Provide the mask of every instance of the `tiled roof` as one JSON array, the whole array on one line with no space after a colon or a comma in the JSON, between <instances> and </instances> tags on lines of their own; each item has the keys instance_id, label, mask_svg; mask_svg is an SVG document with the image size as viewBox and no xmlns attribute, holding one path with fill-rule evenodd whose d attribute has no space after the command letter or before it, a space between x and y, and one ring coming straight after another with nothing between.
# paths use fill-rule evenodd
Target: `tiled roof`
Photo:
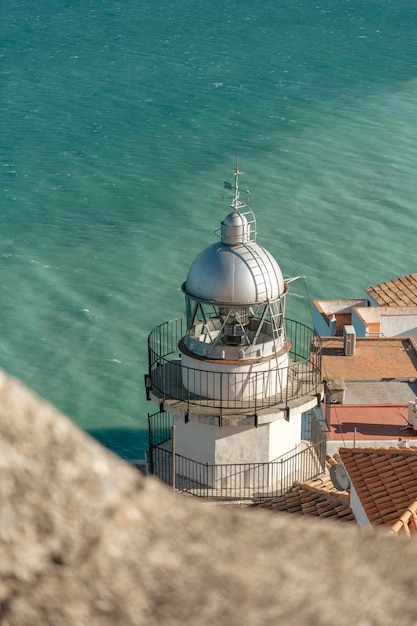
<instances>
[{"instance_id":1,"label":"tiled roof","mask_svg":"<svg viewBox=\"0 0 417 626\"><path fill-rule=\"evenodd\" d=\"M417 501L414 501L407 509L399 519L391 526L390 531L394 534L404 533L409 536L412 532L413 533L417 532Z\"/></svg>"},{"instance_id":2,"label":"tiled roof","mask_svg":"<svg viewBox=\"0 0 417 626\"><path fill-rule=\"evenodd\" d=\"M286 493L279 497L268 500L257 506L265 509L328 519L335 519L341 521L356 521L353 513L349 506L349 497L347 493L338 491L333 487L329 476L325 475L304 483L296 481L290 490Z\"/></svg>"},{"instance_id":3,"label":"tiled roof","mask_svg":"<svg viewBox=\"0 0 417 626\"><path fill-rule=\"evenodd\" d=\"M390 527L396 532L406 524L409 529L413 530L417 496L417 447L407 448L340 448L340 458L344 464L352 484L361 502L369 521L373 525L385 525Z\"/></svg>"},{"instance_id":4,"label":"tiled roof","mask_svg":"<svg viewBox=\"0 0 417 626\"><path fill-rule=\"evenodd\" d=\"M410 306L417 305L417 272L409 275L402 277L373 286L366 289L366 293L376 301L379 306Z\"/></svg>"}]
</instances>

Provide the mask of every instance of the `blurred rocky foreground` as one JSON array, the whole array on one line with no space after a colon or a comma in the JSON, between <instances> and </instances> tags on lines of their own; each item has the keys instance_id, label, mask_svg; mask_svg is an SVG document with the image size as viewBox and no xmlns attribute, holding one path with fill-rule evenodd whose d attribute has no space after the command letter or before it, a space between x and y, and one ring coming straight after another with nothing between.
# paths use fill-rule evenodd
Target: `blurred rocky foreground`
<instances>
[{"instance_id":1,"label":"blurred rocky foreground","mask_svg":"<svg viewBox=\"0 0 417 626\"><path fill-rule=\"evenodd\" d=\"M340 624L363 626L417 624L417 541L365 531L342 524L311 521L259 510L217 506L176 495L152 478L146 478L78 430L68 419L17 382L0 372L0 624L10 626L59 625L228 625L245 626L287 624L293 625Z\"/></svg>"}]
</instances>

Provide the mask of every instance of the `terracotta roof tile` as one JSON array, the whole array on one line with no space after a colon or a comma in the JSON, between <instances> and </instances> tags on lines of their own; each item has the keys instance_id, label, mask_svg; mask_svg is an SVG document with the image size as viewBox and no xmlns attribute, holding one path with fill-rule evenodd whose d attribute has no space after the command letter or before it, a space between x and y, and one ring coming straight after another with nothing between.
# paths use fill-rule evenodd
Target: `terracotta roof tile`
<instances>
[{"instance_id":1,"label":"terracotta roof tile","mask_svg":"<svg viewBox=\"0 0 417 626\"><path fill-rule=\"evenodd\" d=\"M368 514L367 516L370 522L374 525L378 525L383 524L383 520L382 520L379 512L375 510L374 512Z\"/></svg>"},{"instance_id":2,"label":"terracotta roof tile","mask_svg":"<svg viewBox=\"0 0 417 626\"><path fill-rule=\"evenodd\" d=\"M409 536L417 530L417 448L382 448L340 449L340 455L326 458L328 465L343 461L370 522L375 526L388 526L393 534L404 533ZM350 522L355 521L354 515L348 504L348 493L339 491L334 488L328 474L324 474L318 478L304 483L295 482L291 489L279 498L271 499L259 505L260 508L325 519L336 519L342 522Z\"/></svg>"},{"instance_id":3,"label":"terracotta roof tile","mask_svg":"<svg viewBox=\"0 0 417 626\"><path fill-rule=\"evenodd\" d=\"M340 448L340 456L348 473L352 484L360 500L370 522L375 525L385 524L390 526L400 518L409 507L410 503L417 499L417 450L413 448ZM404 525L402 522L398 528L402 529Z\"/></svg>"},{"instance_id":4,"label":"terracotta roof tile","mask_svg":"<svg viewBox=\"0 0 417 626\"><path fill-rule=\"evenodd\" d=\"M405 276L370 287L365 290L368 295L374 299L379 306L410 306L417 305L417 274L415 273Z\"/></svg>"},{"instance_id":5,"label":"terracotta roof tile","mask_svg":"<svg viewBox=\"0 0 417 626\"><path fill-rule=\"evenodd\" d=\"M391 525L390 531L395 534L402 532L409 536L412 532L413 533L417 532L417 502L415 499L410 505L395 522Z\"/></svg>"},{"instance_id":6,"label":"terracotta roof tile","mask_svg":"<svg viewBox=\"0 0 417 626\"><path fill-rule=\"evenodd\" d=\"M383 508L387 508L385 507L382 505L389 504L391 508L391 510L394 506L392 502L392 497L386 492L384 493L387 494L383 496L378 499L378 505L381 511L382 511Z\"/></svg>"},{"instance_id":7,"label":"terracotta roof tile","mask_svg":"<svg viewBox=\"0 0 417 626\"><path fill-rule=\"evenodd\" d=\"M328 475L324 474L320 477L304 483L295 482L291 489L280 497L268 500L258 505L259 508L263 508L275 511L294 513L311 517L319 517L325 519L331 519L340 520L344 522L354 522L355 520L353 513L349 506L349 497L347 492L341 492L335 489Z\"/></svg>"}]
</instances>

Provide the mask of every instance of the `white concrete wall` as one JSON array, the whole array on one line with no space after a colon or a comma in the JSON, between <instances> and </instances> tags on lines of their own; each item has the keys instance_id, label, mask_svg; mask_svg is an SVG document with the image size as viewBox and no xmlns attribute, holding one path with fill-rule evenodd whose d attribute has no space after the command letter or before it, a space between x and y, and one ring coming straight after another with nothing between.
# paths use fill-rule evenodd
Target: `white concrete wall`
<instances>
[{"instance_id":1,"label":"white concrete wall","mask_svg":"<svg viewBox=\"0 0 417 626\"><path fill-rule=\"evenodd\" d=\"M333 314L344 313L348 313L354 307L366 306L366 299L337 299L335 300L318 300L314 301L314 307L316 307L318 311L322 311L329 317Z\"/></svg>"},{"instance_id":2,"label":"white concrete wall","mask_svg":"<svg viewBox=\"0 0 417 626\"><path fill-rule=\"evenodd\" d=\"M413 314L409 315L381 315L381 331L384 336L391 337L399 335L403 335L410 331L415 331L417 328L417 314Z\"/></svg>"},{"instance_id":3,"label":"white concrete wall","mask_svg":"<svg viewBox=\"0 0 417 626\"><path fill-rule=\"evenodd\" d=\"M291 414L289 422L282 420L278 420L270 424L269 460L273 460L293 449L301 444L301 413L299 414Z\"/></svg>"},{"instance_id":4,"label":"white concrete wall","mask_svg":"<svg viewBox=\"0 0 417 626\"><path fill-rule=\"evenodd\" d=\"M291 414L289 423L282 418L271 423L261 424L256 428L252 426L238 427L225 426L219 427L191 421L185 424L182 419L176 420L176 440L175 453L204 464L217 465L231 465L230 468L218 467L209 469L207 484L214 488L237 490L242 489L259 489L272 484L283 478L282 472L284 468L279 463L271 466L265 464L300 446L301 441L301 413ZM194 479L194 467L191 463L188 471L185 467L181 471L190 472L182 475ZM254 463L254 467L238 466L234 468L233 464L245 464ZM294 471L294 464L287 471Z\"/></svg>"},{"instance_id":5,"label":"white concrete wall","mask_svg":"<svg viewBox=\"0 0 417 626\"><path fill-rule=\"evenodd\" d=\"M215 464L230 463L242 463L265 462L269 461L269 436L270 425L266 424L257 428L251 427L240 428L234 427L223 427L217 429L215 448Z\"/></svg>"},{"instance_id":6,"label":"white concrete wall","mask_svg":"<svg viewBox=\"0 0 417 626\"><path fill-rule=\"evenodd\" d=\"M221 362L217 360L203 359L196 359L186 354L182 354L182 378L184 387L193 393L212 399L223 398L224 402L232 402L236 399L272 397L279 393L287 384L288 364L289 359L287 351L283 354L272 358L261 359L257 362L248 363L243 359L237 362Z\"/></svg>"},{"instance_id":7,"label":"white concrete wall","mask_svg":"<svg viewBox=\"0 0 417 626\"><path fill-rule=\"evenodd\" d=\"M356 307L352 310L354 310L358 317L360 317L366 323L379 323L380 321L383 309L380 307Z\"/></svg>"},{"instance_id":8,"label":"white concrete wall","mask_svg":"<svg viewBox=\"0 0 417 626\"><path fill-rule=\"evenodd\" d=\"M301 414L291 414L289 423L282 418L269 424L264 424L257 427L235 427L227 426L219 427L190 421L186 423L181 420L176 421L176 453L199 462L213 464L268 462L299 446L301 439Z\"/></svg>"},{"instance_id":9,"label":"white concrete wall","mask_svg":"<svg viewBox=\"0 0 417 626\"><path fill-rule=\"evenodd\" d=\"M373 306L371 307L362 307L352 309L352 324L355 328L358 337L362 337L366 336L367 325L373 323L380 323L380 333L386 337L393 337L406 334L408 332L412 333L417 330L417 307L383 307Z\"/></svg>"},{"instance_id":10,"label":"white concrete wall","mask_svg":"<svg viewBox=\"0 0 417 626\"><path fill-rule=\"evenodd\" d=\"M301 443L301 414L292 414L289 422L283 419L276 420L268 424L261 425L256 428L239 428L225 427L218 429L218 434L216 438L215 451L216 463L264 462L269 462L290 451Z\"/></svg>"},{"instance_id":11,"label":"white concrete wall","mask_svg":"<svg viewBox=\"0 0 417 626\"><path fill-rule=\"evenodd\" d=\"M183 419L175 421L176 431L176 453L199 462L212 464L215 463L215 438L217 427L205 424L193 422L184 423Z\"/></svg>"}]
</instances>

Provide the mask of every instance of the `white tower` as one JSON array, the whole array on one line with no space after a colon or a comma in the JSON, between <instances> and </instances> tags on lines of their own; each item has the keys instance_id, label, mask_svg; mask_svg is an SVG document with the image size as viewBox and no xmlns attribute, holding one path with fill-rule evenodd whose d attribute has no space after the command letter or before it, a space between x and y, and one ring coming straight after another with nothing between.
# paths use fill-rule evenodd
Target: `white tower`
<instances>
[{"instance_id":1,"label":"white tower","mask_svg":"<svg viewBox=\"0 0 417 626\"><path fill-rule=\"evenodd\" d=\"M189 462L180 473L186 479L195 475L195 463L208 465L212 470L208 479L215 488L219 466L238 464L266 464L262 480L267 488L277 477L266 465L287 453L298 451L301 441L301 414L317 404L321 381L319 341L311 329L295 322L286 323L284 315L288 286L276 261L256 240L256 221L252 210L239 199L239 171L236 167L234 185L224 184L235 191L231 211L221 223L220 240L203 250L192 263L182 289L185 296L186 314L184 319L170 321L156 328L149 336L149 373L146 379L147 394L159 407L161 412L167 412L176 420L175 454ZM236 482L235 472L225 472L222 466L221 483ZM255 479L246 471L244 484L250 488Z\"/></svg>"}]
</instances>

